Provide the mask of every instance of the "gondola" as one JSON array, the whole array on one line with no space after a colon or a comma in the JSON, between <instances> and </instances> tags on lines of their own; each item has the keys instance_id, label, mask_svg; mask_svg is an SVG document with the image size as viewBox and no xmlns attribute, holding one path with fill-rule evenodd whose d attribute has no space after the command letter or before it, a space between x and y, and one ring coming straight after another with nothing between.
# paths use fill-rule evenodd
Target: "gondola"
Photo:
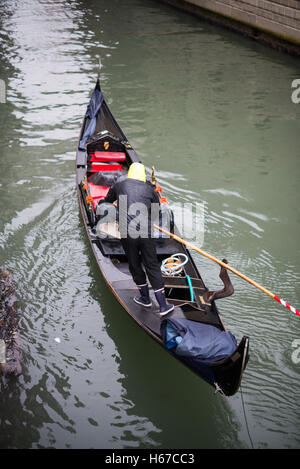
<instances>
[{"instance_id":1,"label":"gondola","mask_svg":"<svg viewBox=\"0 0 300 469\"><path fill-rule=\"evenodd\" d=\"M98 216L99 210L98 200L106 196L110 186L120 177L125 177L131 163L141 161L113 116L104 98L98 77L95 88L92 94L81 126L76 155L76 183L79 206L89 242L102 276L120 304L135 321L141 327L162 346L164 350L186 366L224 395L231 396L237 392L248 360L249 346L249 338L245 335L238 343L232 334L226 330L216 305L216 300L233 293L233 289L227 271L221 269L220 276L224 283L224 288L218 292L210 292L205 285L189 250L181 243L157 231L156 235L157 258L164 266L171 262L171 269L164 271L165 290L168 303L174 304L174 310L166 316L160 316L157 305L150 309L134 303L133 298L137 290L128 269L127 259L121 243L117 223L114 219L101 223L102 218ZM166 198L162 196L162 190L157 186L161 202L161 211L167 212L167 216L159 217L158 224L168 220L170 230L174 232L176 228L173 212L169 209ZM200 345L200 353L196 352L192 346L192 353L178 350L191 330L193 339L196 328L199 333L196 346ZM230 341L229 353L211 354L214 349L218 348L224 337ZM210 352L205 357L201 355L201 345ZM150 295L154 305L156 305L154 294L150 288ZM151 182L157 185L153 172Z\"/></svg>"}]
</instances>

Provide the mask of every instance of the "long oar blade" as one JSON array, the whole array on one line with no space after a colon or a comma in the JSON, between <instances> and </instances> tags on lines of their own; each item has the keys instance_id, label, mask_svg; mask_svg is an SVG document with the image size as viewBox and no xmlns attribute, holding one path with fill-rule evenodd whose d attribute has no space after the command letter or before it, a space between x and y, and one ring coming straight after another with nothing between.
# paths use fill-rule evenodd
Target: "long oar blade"
<instances>
[{"instance_id":1,"label":"long oar blade","mask_svg":"<svg viewBox=\"0 0 300 469\"><path fill-rule=\"evenodd\" d=\"M192 249L209 259L217 263L233 273L248 282L277 301L295 314L300 317L300 311L289 304L285 301L268 290L253 280L249 278L234 268L223 262L211 255L206 252L195 246L191 243L168 231L154 224L153 226L157 229L173 238L174 239Z\"/></svg>"}]
</instances>

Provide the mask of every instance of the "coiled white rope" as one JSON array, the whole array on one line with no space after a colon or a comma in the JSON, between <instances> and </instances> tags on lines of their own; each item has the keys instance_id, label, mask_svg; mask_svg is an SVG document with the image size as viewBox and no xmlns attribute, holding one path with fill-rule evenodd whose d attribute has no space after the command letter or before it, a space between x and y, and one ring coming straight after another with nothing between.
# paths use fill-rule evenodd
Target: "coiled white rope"
<instances>
[{"instance_id":1,"label":"coiled white rope","mask_svg":"<svg viewBox=\"0 0 300 469\"><path fill-rule=\"evenodd\" d=\"M171 256L171 257L164 259L161 266L161 270L163 274L169 276L173 276L177 275L181 273L183 269L183 267L188 261L188 257L186 254L182 253L176 253ZM183 260L180 259L183 257Z\"/></svg>"}]
</instances>

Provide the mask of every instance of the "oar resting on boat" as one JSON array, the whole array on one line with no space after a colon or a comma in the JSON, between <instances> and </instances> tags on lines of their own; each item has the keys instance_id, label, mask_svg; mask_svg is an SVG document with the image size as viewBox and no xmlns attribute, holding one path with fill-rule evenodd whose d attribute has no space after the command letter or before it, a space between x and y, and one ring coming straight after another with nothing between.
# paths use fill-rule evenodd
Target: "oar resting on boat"
<instances>
[{"instance_id":1,"label":"oar resting on boat","mask_svg":"<svg viewBox=\"0 0 300 469\"><path fill-rule=\"evenodd\" d=\"M177 241L194 250L202 255L207 258L219 264L225 269L230 270L230 271L246 281L277 301L295 314L300 318L300 311L267 289L248 277L226 263L225 260L221 261L201 249L198 248L191 243L168 231L163 228L158 226L155 223L153 226L157 229L171 237Z\"/></svg>"}]
</instances>

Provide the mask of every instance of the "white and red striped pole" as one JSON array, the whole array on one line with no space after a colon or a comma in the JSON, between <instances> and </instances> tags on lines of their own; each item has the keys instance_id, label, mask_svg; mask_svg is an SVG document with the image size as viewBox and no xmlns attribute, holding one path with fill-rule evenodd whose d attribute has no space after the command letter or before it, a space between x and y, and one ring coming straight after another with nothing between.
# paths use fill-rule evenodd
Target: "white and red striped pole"
<instances>
[{"instance_id":1,"label":"white and red striped pole","mask_svg":"<svg viewBox=\"0 0 300 469\"><path fill-rule=\"evenodd\" d=\"M176 240L181 243L192 249L211 260L217 263L233 273L237 275L251 284L277 301L295 314L300 318L300 311L292 306L282 299L274 294L270 291L263 287L259 284L238 271L234 268L223 262L211 255L195 246L191 243L168 231L154 224L153 226L157 229L168 235Z\"/></svg>"},{"instance_id":2,"label":"white and red striped pole","mask_svg":"<svg viewBox=\"0 0 300 469\"><path fill-rule=\"evenodd\" d=\"M300 317L300 311L294 307L289 304L285 301L279 297L275 295L274 294L273 298L284 306L295 314Z\"/></svg>"}]
</instances>

